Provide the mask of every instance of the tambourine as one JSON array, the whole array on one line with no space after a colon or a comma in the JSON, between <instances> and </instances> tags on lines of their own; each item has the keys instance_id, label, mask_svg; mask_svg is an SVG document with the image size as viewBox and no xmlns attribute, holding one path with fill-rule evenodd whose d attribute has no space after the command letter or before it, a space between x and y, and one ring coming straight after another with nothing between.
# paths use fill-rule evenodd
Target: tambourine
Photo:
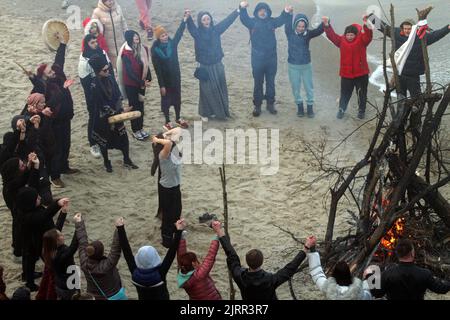
<instances>
[{"instance_id":1,"label":"tambourine","mask_svg":"<svg viewBox=\"0 0 450 320\"><path fill-rule=\"evenodd\" d=\"M108 118L108 122L109 124L113 124L131 120L133 120L137 119L141 117L141 112L139 111L130 111L132 112L127 112L112 116Z\"/></svg>"}]
</instances>

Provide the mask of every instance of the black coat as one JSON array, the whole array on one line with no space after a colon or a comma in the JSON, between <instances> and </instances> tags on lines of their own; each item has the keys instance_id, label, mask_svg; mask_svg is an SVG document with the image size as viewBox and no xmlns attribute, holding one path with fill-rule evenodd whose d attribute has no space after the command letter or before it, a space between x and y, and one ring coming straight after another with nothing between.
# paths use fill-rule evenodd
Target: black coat
<instances>
[{"instance_id":1,"label":"black coat","mask_svg":"<svg viewBox=\"0 0 450 320\"><path fill-rule=\"evenodd\" d=\"M6 204L15 218L17 211L16 200L16 196L21 188L27 185L36 189L40 188L39 187L39 171L33 168L30 169L30 170L19 176L10 176L2 172L3 188L3 197Z\"/></svg>"},{"instance_id":2,"label":"black coat","mask_svg":"<svg viewBox=\"0 0 450 320\"><path fill-rule=\"evenodd\" d=\"M221 36L231 25L239 15L236 9L226 18L217 24L214 24L212 16L207 12L199 12L197 22L198 26L195 26L191 16L187 19L187 27L189 32L194 39L195 45L195 53L197 62L204 65L213 65L221 62L224 55L221 43ZM205 14L210 16L211 20L211 24L209 28L205 28L201 23L201 17L205 15Z\"/></svg>"},{"instance_id":3,"label":"black coat","mask_svg":"<svg viewBox=\"0 0 450 320\"><path fill-rule=\"evenodd\" d=\"M290 279L295 273L302 262L306 257L306 253L301 250L292 261L276 273L270 273L263 270L262 269L256 272L250 272L246 269L242 268L239 257L232 246L228 237L224 236L219 239L227 256L227 262L228 268L231 272L234 280L240 289L242 298L244 300L277 300L276 289L282 284Z\"/></svg>"},{"instance_id":4,"label":"black coat","mask_svg":"<svg viewBox=\"0 0 450 320\"><path fill-rule=\"evenodd\" d=\"M423 300L426 290L428 290L440 294L445 294L450 291L450 282L436 279L432 274L430 270L419 267L413 263L400 263L398 264L389 266L381 275L381 289L376 289L372 290L372 295L378 298L386 295L387 299L392 300Z\"/></svg>"},{"instance_id":5,"label":"black coat","mask_svg":"<svg viewBox=\"0 0 450 320\"><path fill-rule=\"evenodd\" d=\"M402 75L409 76L419 76L425 74L425 67L422 48L421 41L417 35L410 53L403 69ZM427 43L427 45L431 45L438 41L450 33L449 29L447 24L446 26L440 29L430 32L428 32L425 36ZM407 36L403 35L400 28L394 28L396 45L395 43L396 49L398 49L408 40ZM381 20L373 15L371 20L377 25L378 23L379 27L378 30L384 33L385 29L388 37L390 37L391 31L391 27Z\"/></svg>"},{"instance_id":6,"label":"black coat","mask_svg":"<svg viewBox=\"0 0 450 320\"><path fill-rule=\"evenodd\" d=\"M58 48L52 68L55 72L56 76L54 79L49 79L45 82L40 76L35 76L29 79L33 85L32 93L40 93L45 95L46 103L51 109L53 113L53 121L56 123L64 122L72 119L74 115L74 105L70 90L68 88L64 88L64 84L67 78L64 72L66 45L61 43Z\"/></svg>"},{"instance_id":7,"label":"black coat","mask_svg":"<svg viewBox=\"0 0 450 320\"><path fill-rule=\"evenodd\" d=\"M185 21L182 21L173 39L169 39L169 44L167 45L171 47L172 54L169 56L163 52L163 56L161 56L161 42L157 39L153 44L151 51L152 61L158 81L160 88L181 88L181 75L178 54L178 45L183 35L186 25Z\"/></svg>"},{"instance_id":8,"label":"black coat","mask_svg":"<svg viewBox=\"0 0 450 320\"><path fill-rule=\"evenodd\" d=\"M68 267L75 265L74 256L78 248L78 243L76 233L74 233L70 246L62 245L58 247L52 266L54 271L55 277L55 283L56 287L64 290L68 290L67 285L67 280L71 275L67 273Z\"/></svg>"},{"instance_id":9,"label":"black coat","mask_svg":"<svg viewBox=\"0 0 450 320\"><path fill-rule=\"evenodd\" d=\"M117 228L118 230L119 239L123 254L126 260L129 270L132 275L132 281L135 286L138 293L139 300L170 300L169 292L167 288L166 277L175 257L181 237L182 231L177 231L175 234L174 240L165 257L160 266L152 269L139 269L137 266L128 241L125 229L123 226Z\"/></svg>"},{"instance_id":10,"label":"black coat","mask_svg":"<svg viewBox=\"0 0 450 320\"><path fill-rule=\"evenodd\" d=\"M269 58L276 59L277 53L277 42L275 34L275 30L290 21L291 15L283 10L280 16L276 18L271 17L272 12L269 6L264 3L259 3L256 7L254 13L254 18L250 18L246 8L240 8L240 19L244 26L248 28L250 32L250 38L252 46L251 57L252 55L252 61ZM269 17L262 19L257 16L257 12L264 8L267 12Z\"/></svg>"},{"instance_id":11,"label":"black coat","mask_svg":"<svg viewBox=\"0 0 450 320\"><path fill-rule=\"evenodd\" d=\"M33 256L38 257L42 255L42 239L45 232L63 224L66 214L61 214L59 215L57 224L54 223L53 218L61 208L56 201L46 208L42 206L37 207L29 211L23 211L19 208L19 218L22 226L23 246L25 252Z\"/></svg>"}]
</instances>

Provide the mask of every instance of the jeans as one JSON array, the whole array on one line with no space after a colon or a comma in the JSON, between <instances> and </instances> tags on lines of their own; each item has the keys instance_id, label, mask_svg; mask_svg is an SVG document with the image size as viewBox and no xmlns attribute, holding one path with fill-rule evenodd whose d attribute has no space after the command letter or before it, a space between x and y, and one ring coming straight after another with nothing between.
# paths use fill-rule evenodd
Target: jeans
<instances>
[{"instance_id":1,"label":"jeans","mask_svg":"<svg viewBox=\"0 0 450 320\"><path fill-rule=\"evenodd\" d=\"M352 79L346 78L341 78L341 93L339 105L339 108L346 112L348 104L353 93L354 88L356 87L356 90L358 99L359 111L364 113L366 109L367 100L368 78L368 74L360 77Z\"/></svg>"},{"instance_id":2,"label":"jeans","mask_svg":"<svg viewBox=\"0 0 450 320\"><path fill-rule=\"evenodd\" d=\"M307 99L307 105L314 105L314 91L313 84L312 65L311 63L303 65L295 65L288 63L288 72L294 98L297 105L303 103L303 99L301 95L301 89L302 83L306 93Z\"/></svg>"},{"instance_id":3,"label":"jeans","mask_svg":"<svg viewBox=\"0 0 450 320\"><path fill-rule=\"evenodd\" d=\"M263 100L266 99L267 103L272 104L275 102L275 78L277 71L277 59L276 55L267 59L261 58L252 58L252 70L254 81L254 87L253 102L255 106L261 106ZM263 90L264 80L266 83L266 92L264 95L264 88Z\"/></svg>"}]
</instances>

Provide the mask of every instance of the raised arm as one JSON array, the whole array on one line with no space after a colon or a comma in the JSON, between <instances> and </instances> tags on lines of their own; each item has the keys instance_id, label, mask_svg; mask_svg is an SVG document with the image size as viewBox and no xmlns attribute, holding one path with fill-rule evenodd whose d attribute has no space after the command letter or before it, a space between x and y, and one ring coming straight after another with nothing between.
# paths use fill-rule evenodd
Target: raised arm
<instances>
[{"instance_id":1,"label":"raised arm","mask_svg":"<svg viewBox=\"0 0 450 320\"><path fill-rule=\"evenodd\" d=\"M175 236L171 245L161 265L160 272L161 276L164 277L168 272L175 258L180 241L182 232L182 230L178 230L175 232Z\"/></svg>"},{"instance_id":2,"label":"raised arm","mask_svg":"<svg viewBox=\"0 0 450 320\"><path fill-rule=\"evenodd\" d=\"M66 220L67 214L67 212L64 212L61 210L58 216L57 220L55 224L57 230L62 231L64 224Z\"/></svg>"},{"instance_id":3,"label":"raised arm","mask_svg":"<svg viewBox=\"0 0 450 320\"><path fill-rule=\"evenodd\" d=\"M177 251L177 262L179 266L180 264L180 260L181 256L183 256L187 251L187 242L183 233L180 241L179 244Z\"/></svg>"},{"instance_id":4,"label":"raised arm","mask_svg":"<svg viewBox=\"0 0 450 320\"><path fill-rule=\"evenodd\" d=\"M288 37L289 36L293 34L294 34L293 24L292 22L293 18L293 14L289 14L289 18L287 18L287 20L284 26L285 26L285 33Z\"/></svg>"},{"instance_id":5,"label":"raised arm","mask_svg":"<svg viewBox=\"0 0 450 320\"><path fill-rule=\"evenodd\" d=\"M363 44L367 47L371 42L373 38L373 30L371 30L365 23L363 27L364 29L364 33L362 33L362 40Z\"/></svg>"},{"instance_id":6,"label":"raised arm","mask_svg":"<svg viewBox=\"0 0 450 320\"><path fill-rule=\"evenodd\" d=\"M233 278L238 285L239 287L241 284L241 278L242 268L241 264L240 259L235 250L231 244L230 239L226 235L219 237L219 240L225 253L227 257L227 266L231 273Z\"/></svg>"},{"instance_id":7,"label":"raised arm","mask_svg":"<svg viewBox=\"0 0 450 320\"><path fill-rule=\"evenodd\" d=\"M64 70L65 58L66 48L66 44L62 42L61 42L57 50L54 63L60 66L62 70Z\"/></svg>"},{"instance_id":8,"label":"raised arm","mask_svg":"<svg viewBox=\"0 0 450 320\"><path fill-rule=\"evenodd\" d=\"M158 83L160 88L162 88L166 86L164 80L163 71L162 71L160 63L161 63L160 59L158 58L156 53L154 52L155 48L154 46L152 49L152 61L155 72L157 77Z\"/></svg>"},{"instance_id":9,"label":"raised arm","mask_svg":"<svg viewBox=\"0 0 450 320\"><path fill-rule=\"evenodd\" d=\"M187 19L186 24L187 24L187 28L189 32L194 39L194 40L198 38L198 30L194 23L194 22L191 16L190 15Z\"/></svg>"},{"instance_id":10,"label":"raised arm","mask_svg":"<svg viewBox=\"0 0 450 320\"><path fill-rule=\"evenodd\" d=\"M329 25L325 27L325 29L326 35L329 40L339 48L340 48L341 42L341 36L337 35L331 25Z\"/></svg>"},{"instance_id":11,"label":"raised arm","mask_svg":"<svg viewBox=\"0 0 450 320\"><path fill-rule=\"evenodd\" d=\"M320 257L318 252L310 252L312 253L308 253L308 260L310 273L313 281L319 289L323 292L326 286L327 280L327 278L321 266L321 264Z\"/></svg>"},{"instance_id":12,"label":"raised arm","mask_svg":"<svg viewBox=\"0 0 450 320\"><path fill-rule=\"evenodd\" d=\"M310 37L310 38L314 38L320 36L324 31L324 25L322 22L318 27L308 32Z\"/></svg>"},{"instance_id":13,"label":"raised arm","mask_svg":"<svg viewBox=\"0 0 450 320\"><path fill-rule=\"evenodd\" d=\"M200 278L205 278L208 276L214 265L217 253L218 253L219 247L219 241L217 237L216 239L212 240L207 254L199 268L196 271L196 275Z\"/></svg>"},{"instance_id":14,"label":"raised arm","mask_svg":"<svg viewBox=\"0 0 450 320\"><path fill-rule=\"evenodd\" d=\"M284 9L281 14L276 18L274 18L274 27L277 28L281 27L282 26L286 23L288 23L288 19L292 16L289 13L288 8Z\"/></svg>"},{"instance_id":15,"label":"raised arm","mask_svg":"<svg viewBox=\"0 0 450 320\"><path fill-rule=\"evenodd\" d=\"M254 19L250 18L248 14L247 8L242 8L241 6L240 10L240 14L239 12L240 19L243 25L250 30L254 28L255 23Z\"/></svg>"},{"instance_id":16,"label":"raised arm","mask_svg":"<svg viewBox=\"0 0 450 320\"><path fill-rule=\"evenodd\" d=\"M132 273L136 270L137 266L127 237L124 224L119 223L119 219L116 223L118 234L120 246L121 248L129 269L130 273Z\"/></svg>"},{"instance_id":17,"label":"raised arm","mask_svg":"<svg viewBox=\"0 0 450 320\"><path fill-rule=\"evenodd\" d=\"M186 28L186 23L183 19L175 34L173 40L175 44L175 46L178 46L179 42L180 42Z\"/></svg>"},{"instance_id":18,"label":"raised arm","mask_svg":"<svg viewBox=\"0 0 450 320\"><path fill-rule=\"evenodd\" d=\"M375 15L372 15L368 18L372 24L382 33L386 32L387 37L391 37L391 26Z\"/></svg>"},{"instance_id":19,"label":"raised arm","mask_svg":"<svg viewBox=\"0 0 450 320\"><path fill-rule=\"evenodd\" d=\"M443 38L450 33L450 25L447 25L442 28L429 33L426 35L427 39L427 45L431 45Z\"/></svg>"},{"instance_id":20,"label":"raised arm","mask_svg":"<svg viewBox=\"0 0 450 320\"><path fill-rule=\"evenodd\" d=\"M86 250L86 249L88 245L88 239L84 221L81 220L81 214L77 214L74 219L75 220L75 224L76 236L79 246L79 255L80 265L81 269L86 269L88 260L88 256Z\"/></svg>"},{"instance_id":21,"label":"raised arm","mask_svg":"<svg viewBox=\"0 0 450 320\"><path fill-rule=\"evenodd\" d=\"M99 264L99 268L102 270L110 270L117 266L118 263L121 255L121 247L119 241L118 231L117 228L114 232L112 245L111 246L110 252L106 259L102 260Z\"/></svg>"},{"instance_id":22,"label":"raised arm","mask_svg":"<svg viewBox=\"0 0 450 320\"><path fill-rule=\"evenodd\" d=\"M274 283L275 287L279 286L290 279L296 272L298 269L300 265L306 257L306 255L304 251L300 251L292 261L290 262L284 267L278 271L274 274Z\"/></svg>"},{"instance_id":23,"label":"raised arm","mask_svg":"<svg viewBox=\"0 0 450 320\"><path fill-rule=\"evenodd\" d=\"M215 30L220 34L222 34L232 25L239 15L239 12L236 8L230 15L220 22L215 26Z\"/></svg>"}]
</instances>

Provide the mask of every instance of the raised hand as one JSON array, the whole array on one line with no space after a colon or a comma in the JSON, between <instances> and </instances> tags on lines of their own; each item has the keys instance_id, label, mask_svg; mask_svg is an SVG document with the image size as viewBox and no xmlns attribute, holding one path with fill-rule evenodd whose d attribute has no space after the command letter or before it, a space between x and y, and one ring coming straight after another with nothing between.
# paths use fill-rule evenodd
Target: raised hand
<instances>
[{"instance_id":1,"label":"raised hand","mask_svg":"<svg viewBox=\"0 0 450 320\"><path fill-rule=\"evenodd\" d=\"M329 17L323 16L322 19L323 24L327 27L329 26Z\"/></svg>"},{"instance_id":2,"label":"raised hand","mask_svg":"<svg viewBox=\"0 0 450 320\"><path fill-rule=\"evenodd\" d=\"M306 240L305 245L306 247L311 248L316 246L316 241L317 241L315 237L313 236L309 236Z\"/></svg>"},{"instance_id":3,"label":"raised hand","mask_svg":"<svg viewBox=\"0 0 450 320\"><path fill-rule=\"evenodd\" d=\"M119 217L116 221L115 223L116 227L120 227L125 225L125 221L123 217Z\"/></svg>"},{"instance_id":4,"label":"raised hand","mask_svg":"<svg viewBox=\"0 0 450 320\"><path fill-rule=\"evenodd\" d=\"M247 1L243 1L240 3L240 7L243 8L248 8L249 7L249 3Z\"/></svg>"},{"instance_id":5,"label":"raised hand","mask_svg":"<svg viewBox=\"0 0 450 320\"><path fill-rule=\"evenodd\" d=\"M289 5L288 4L285 8L285 11L289 13L293 13L294 9L293 6Z\"/></svg>"},{"instance_id":6,"label":"raised hand","mask_svg":"<svg viewBox=\"0 0 450 320\"><path fill-rule=\"evenodd\" d=\"M67 210L69 206L70 200L69 198L63 198L58 200L58 204L63 210Z\"/></svg>"},{"instance_id":7,"label":"raised hand","mask_svg":"<svg viewBox=\"0 0 450 320\"><path fill-rule=\"evenodd\" d=\"M82 217L81 213L76 213L73 219L74 222L76 223L80 223L82 221Z\"/></svg>"},{"instance_id":8,"label":"raised hand","mask_svg":"<svg viewBox=\"0 0 450 320\"><path fill-rule=\"evenodd\" d=\"M39 128L40 120L41 122L41 117L39 115L35 115L30 118L30 123L32 123L37 130Z\"/></svg>"}]
</instances>

